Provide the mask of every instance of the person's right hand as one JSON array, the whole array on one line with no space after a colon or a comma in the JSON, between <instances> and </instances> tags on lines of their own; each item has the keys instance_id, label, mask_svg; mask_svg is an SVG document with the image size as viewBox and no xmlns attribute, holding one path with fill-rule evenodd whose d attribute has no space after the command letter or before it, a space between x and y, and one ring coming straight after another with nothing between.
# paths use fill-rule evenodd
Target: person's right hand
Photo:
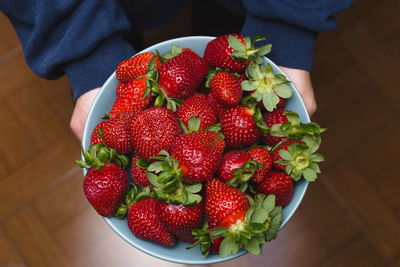
<instances>
[{"instance_id":1,"label":"person's right hand","mask_svg":"<svg viewBox=\"0 0 400 267\"><path fill-rule=\"evenodd\" d=\"M296 69L280 66L280 67L285 74L290 79L293 84L297 89L306 107L308 113L310 117L315 113L317 109L317 105L313 88L311 80L310 74L307 70Z\"/></svg>"},{"instance_id":2,"label":"person's right hand","mask_svg":"<svg viewBox=\"0 0 400 267\"><path fill-rule=\"evenodd\" d=\"M81 142L85 123L91 106L98 93L100 90L100 88L95 88L85 93L78 98L75 104L75 105L71 119L70 123L70 127L72 131Z\"/></svg>"}]
</instances>

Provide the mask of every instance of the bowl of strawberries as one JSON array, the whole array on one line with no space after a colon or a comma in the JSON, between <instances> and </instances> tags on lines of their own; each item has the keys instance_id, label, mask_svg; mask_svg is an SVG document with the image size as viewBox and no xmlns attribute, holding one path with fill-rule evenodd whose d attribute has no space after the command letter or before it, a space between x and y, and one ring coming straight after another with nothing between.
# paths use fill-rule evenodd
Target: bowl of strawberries
<instances>
[{"instance_id":1,"label":"bowl of strawberries","mask_svg":"<svg viewBox=\"0 0 400 267\"><path fill-rule=\"evenodd\" d=\"M317 151L321 142L320 134L325 130L311 121L298 92L279 68L265 56L271 49L271 44L257 46L257 42L264 40L262 36L254 36L253 40L238 33L216 37L195 36L173 39L152 46L121 62L102 88L91 108L85 126L82 143L82 159L76 161L84 171L83 189L87 200L115 232L135 248L160 259L183 264L209 264L234 259L247 253L260 254L265 243L274 241L282 227L289 221L301 202L310 181L314 181L320 172L318 165L324 159Z\"/></svg>"}]
</instances>

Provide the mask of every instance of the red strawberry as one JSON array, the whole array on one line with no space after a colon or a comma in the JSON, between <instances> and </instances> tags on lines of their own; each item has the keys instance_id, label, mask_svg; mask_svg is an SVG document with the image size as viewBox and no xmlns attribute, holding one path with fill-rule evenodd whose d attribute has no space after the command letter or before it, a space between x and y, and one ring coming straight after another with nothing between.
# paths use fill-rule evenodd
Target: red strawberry
<instances>
[{"instance_id":1,"label":"red strawberry","mask_svg":"<svg viewBox=\"0 0 400 267\"><path fill-rule=\"evenodd\" d=\"M219 179L213 178L206 183L205 210L206 217L210 228L213 228L221 226L229 227L239 221L243 221L247 211L250 207L250 204L247 198L243 192L236 188L229 186Z\"/></svg>"},{"instance_id":2,"label":"red strawberry","mask_svg":"<svg viewBox=\"0 0 400 267\"><path fill-rule=\"evenodd\" d=\"M203 94L195 94L184 101L177 111L176 114L179 119L181 119L188 128L188 121L193 115L200 118L200 124L199 131L207 127L215 124L217 120L216 113L212 105L208 102L207 97Z\"/></svg>"},{"instance_id":3,"label":"red strawberry","mask_svg":"<svg viewBox=\"0 0 400 267\"><path fill-rule=\"evenodd\" d=\"M203 202L199 202L196 206L185 206L181 204L176 205L174 204L169 204L160 200L156 205L156 210L158 217L163 225L167 231L172 233L178 237L181 240L185 242L194 242L192 234L192 230L196 228L200 225L202 219L203 213Z\"/></svg>"},{"instance_id":4,"label":"red strawberry","mask_svg":"<svg viewBox=\"0 0 400 267\"><path fill-rule=\"evenodd\" d=\"M263 167L259 167L256 172L251 179L252 182L257 184L262 182L270 170L272 166L272 158L271 154L269 150L261 147L252 147L248 152L250 155L252 160L254 160L261 164L263 164Z\"/></svg>"},{"instance_id":5,"label":"red strawberry","mask_svg":"<svg viewBox=\"0 0 400 267\"><path fill-rule=\"evenodd\" d=\"M248 181L253 175L259 166L254 162L253 162L249 153L241 150L232 150L225 153L222 158L217 174L217 177L231 185L236 186L240 184Z\"/></svg>"},{"instance_id":6,"label":"red strawberry","mask_svg":"<svg viewBox=\"0 0 400 267\"><path fill-rule=\"evenodd\" d=\"M89 202L101 216L110 217L115 213L124 198L128 188L128 177L124 169L113 163L108 163L99 169L95 168L91 168L87 173L83 181L83 187L84 193Z\"/></svg>"},{"instance_id":7,"label":"red strawberry","mask_svg":"<svg viewBox=\"0 0 400 267\"><path fill-rule=\"evenodd\" d=\"M252 43L249 37L247 37L237 34L226 35L220 36L208 43L205 50L204 57L210 66L215 68L218 67L222 69L227 69L233 72L238 72L242 71L246 68L250 61L256 61L257 63L261 63L259 59L270 51L270 45L266 45L255 48L254 46L254 42L266 39L260 36L256 36Z\"/></svg>"},{"instance_id":8,"label":"red strawberry","mask_svg":"<svg viewBox=\"0 0 400 267\"><path fill-rule=\"evenodd\" d=\"M272 125L276 124L281 125L286 122L288 122L288 119L284 112L289 110L281 109L277 109L271 112L268 112L263 115L263 119L268 128L272 127ZM278 143L286 138L287 137L280 137L272 136L272 135L268 133L262 137L263 142L267 145L271 146L275 146Z\"/></svg>"},{"instance_id":9,"label":"red strawberry","mask_svg":"<svg viewBox=\"0 0 400 267\"><path fill-rule=\"evenodd\" d=\"M146 76L141 78L132 80L124 85L122 89L121 89L117 98L114 102L109 115L110 118L114 118L119 114L126 111L131 110L142 110L146 108L150 103L152 98L151 94L149 94L144 98L143 98L146 88Z\"/></svg>"},{"instance_id":10,"label":"red strawberry","mask_svg":"<svg viewBox=\"0 0 400 267\"><path fill-rule=\"evenodd\" d=\"M130 172L131 172L132 179L136 185L143 186L148 186L151 184L150 183L146 176L147 169L140 167L137 164L137 160L140 158L136 153L132 155Z\"/></svg>"},{"instance_id":11,"label":"red strawberry","mask_svg":"<svg viewBox=\"0 0 400 267\"><path fill-rule=\"evenodd\" d=\"M259 138L261 134L254 120L251 111L247 107L241 106L237 106L228 109L225 111L221 119L221 131L225 137L226 146L229 148L239 148L247 146L252 144L256 142Z\"/></svg>"},{"instance_id":12,"label":"red strawberry","mask_svg":"<svg viewBox=\"0 0 400 267\"><path fill-rule=\"evenodd\" d=\"M241 86L238 79L231 73L225 72L219 72L212 77L210 83L210 92L216 100L226 106L231 107L238 105L242 96L242 91Z\"/></svg>"},{"instance_id":13,"label":"red strawberry","mask_svg":"<svg viewBox=\"0 0 400 267\"><path fill-rule=\"evenodd\" d=\"M104 142L107 146L115 149L119 153L128 153L133 151L133 144L131 138L131 125L132 121L136 115L137 115L142 111L135 110L133 111L127 111L120 114L116 117L110 120L104 125L103 132L103 136Z\"/></svg>"},{"instance_id":14,"label":"red strawberry","mask_svg":"<svg viewBox=\"0 0 400 267\"><path fill-rule=\"evenodd\" d=\"M146 198L132 204L129 209L127 219L128 226L132 233L137 237L143 239L152 241L160 244L164 246L170 247L174 245L175 239L173 235L167 231L161 223L156 211L156 205L158 201L152 198Z\"/></svg>"},{"instance_id":15,"label":"red strawberry","mask_svg":"<svg viewBox=\"0 0 400 267\"><path fill-rule=\"evenodd\" d=\"M145 52L136 55L129 59L122 61L118 66L116 70L116 78L122 83L126 83L137 78L137 77L145 75L147 72L148 65L151 60L156 54L149 52ZM154 61L155 67L158 71L161 66L160 61L157 56Z\"/></svg>"},{"instance_id":16,"label":"red strawberry","mask_svg":"<svg viewBox=\"0 0 400 267\"><path fill-rule=\"evenodd\" d=\"M162 65L159 71L159 84L164 92L171 97L182 98L186 98L191 95L199 86L208 71L208 66L205 60L192 51L185 51L169 59Z\"/></svg>"},{"instance_id":17,"label":"red strawberry","mask_svg":"<svg viewBox=\"0 0 400 267\"><path fill-rule=\"evenodd\" d=\"M179 166L182 170L184 181L191 184L200 182L204 182L211 178L216 171L220 162L225 146L224 139L217 133L213 131L200 131L182 135L176 139L171 148L171 156L178 160Z\"/></svg>"},{"instance_id":18,"label":"red strawberry","mask_svg":"<svg viewBox=\"0 0 400 267\"><path fill-rule=\"evenodd\" d=\"M283 172L277 171L273 171L268 174L264 180L256 189L257 193L262 193L266 195L274 194L276 198L276 205L284 207L289 204L294 194L294 187L292 179L290 176Z\"/></svg>"},{"instance_id":19,"label":"red strawberry","mask_svg":"<svg viewBox=\"0 0 400 267\"><path fill-rule=\"evenodd\" d=\"M93 130L91 136L91 142L89 142L93 145L95 145L101 142L103 142L102 133L104 125L108 122L106 121L100 121Z\"/></svg>"},{"instance_id":20,"label":"red strawberry","mask_svg":"<svg viewBox=\"0 0 400 267\"><path fill-rule=\"evenodd\" d=\"M148 161L152 157L158 156L159 152L162 150L170 151L173 141L182 133L182 129L175 114L169 109L162 107L153 107L143 111L137 116L136 116L132 122L132 142L137 154Z\"/></svg>"},{"instance_id":21,"label":"red strawberry","mask_svg":"<svg viewBox=\"0 0 400 267\"><path fill-rule=\"evenodd\" d=\"M216 100L210 92L207 96L207 99L208 101L214 109L216 113L218 121L219 120L221 119L223 114L227 108Z\"/></svg>"},{"instance_id":22,"label":"red strawberry","mask_svg":"<svg viewBox=\"0 0 400 267\"><path fill-rule=\"evenodd\" d=\"M125 85L124 83L119 83L116 88L116 92L117 98L119 96Z\"/></svg>"}]
</instances>

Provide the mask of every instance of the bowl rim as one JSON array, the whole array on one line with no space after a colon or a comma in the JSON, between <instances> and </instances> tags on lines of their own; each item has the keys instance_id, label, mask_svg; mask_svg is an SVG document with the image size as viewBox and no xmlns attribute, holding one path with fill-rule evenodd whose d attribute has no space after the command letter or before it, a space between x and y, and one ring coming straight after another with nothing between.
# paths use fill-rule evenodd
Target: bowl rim
<instances>
[{"instance_id":1,"label":"bowl rim","mask_svg":"<svg viewBox=\"0 0 400 267\"><path fill-rule=\"evenodd\" d=\"M103 218L111 229L120 237L135 248L151 256L174 263L191 265L206 264L211 264L218 263L234 259L246 254L248 253L242 249L238 251L235 255L231 255L225 258L220 257L214 260L202 261L208 258L205 258L201 261L191 260L189 261L181 260L166 256L150 250L142 246L136 244L112 224L111 218L103 217ZM93 129L89 129L89 122L94 116L94 108L102 98L102 96L105 92L105 88L110 86L115 78L116 70L113 71L101 87L100 90L92 103L88 113L84 128L82 139L82 145L86 152L90 143L90 136ZM156 46L165 46L173 44L180 41L199 39L210 41L217 37L201 35L199 36L188 36L175 38L163 41L152 45L138 52L131 57L144 52L154 52ZM282 223L280 230L286 225L297 210L300 204L303 200L305 194L308 188L309 182L303 179L305 184L299 195L299 201L294 205L292 210ZM305 104L300 96L299 92L293 83L290 83L293 93L298 95L300 102L299 102L301 110L306 110ZM267 61L273 68L286 76L289 81L290 81L289 77L271 60L269 58L264 56L264 62ZM310 122L310 117L306 111L302 120L306 122ZM83 174L86 175L87 169L83 168ZM84 156L81 154L82 160Z\"/></svg>"}]
</instances>

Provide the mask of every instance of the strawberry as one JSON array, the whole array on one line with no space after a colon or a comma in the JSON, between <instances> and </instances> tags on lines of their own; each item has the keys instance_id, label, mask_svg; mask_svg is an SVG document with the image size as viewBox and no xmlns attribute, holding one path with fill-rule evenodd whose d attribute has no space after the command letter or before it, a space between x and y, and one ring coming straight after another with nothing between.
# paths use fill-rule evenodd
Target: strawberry
<instances>
[{"instance_id":1,"label":"strawberry","mask_svg":"<svg viewBox=\"0 0 400 267\"><path fill-rule=\"evenodd\" d=\"M208 71L208 65L205 60L192 51L183 51L183 52L167 60L161 67L159 71L159 84L162 90L170 97L182 98L186 98L191 95L199 86Z\"/></svg>"},{"instance_id":2,"label":"strawberry","mask_svg":"<svg viewBox=\"0 0 400 267\"><path fill-rule=\"evenodd\" d=\"M127 219L128 226L132 233L137 237L142 239L149 240L155 242L164 246L170 247L174 245L175 239L173 235L166 230L160 221L159 217L156 211L156 207L158 200L151 198L145 198L133 204L132 203L129 209Z\"/></svg>"},{"instance_id":3,"label":"strawberry","mask_svg":"<svg viewBox=\"0 0 400 267\"><path fill-rule=\"evenodd\" d=\"M242 91L241 86L239 81L232 73L226 72L219 72L212 77L209 85L210 89L210 92L216 100L226 106L231 107L238 105L242 96Z\"/></svg>"},{"instance_id":4,"label":"strawberry","mask_svg":"<svg viewBox=\"0 0 400 267\"><path fill-rule=\"evenodd\" d=\"M251 159L263 165L261 166L263 167L259 167L251 179L251 182L258 184L262 182L267 174L270 170L273 164L272 161L272 156L269 150L265 148L256 146L247 151L250 155Z\"/></svg>"},{"instance_id":5,"label":"strawberry","mask_svg":"<svg viewBox=\"0 0 400 267\"><path fill-rule=\"evenodd\" d=\"M133 119L131 129L133 146L139 156L149 161L153 157L158 156L159 152L162 150L170 151L173 141L182 133L182 129L175 114L169 109L162 107L153 107L145 110Z\"/></svg>"},{"instance_id":6,"label":"strawberry","mask_svg":"<svg viewBox=\"0 0 400 267\"><path fill-rule=\"evenodd\" d=\"M179 167L182 171L184 181L190 184L201 182L204 182L211 178L216 171L220 162L225 146L224 139L217 133L213 131L200 131L182 135L176 139L171 148L171 156L175 158L179 163Z\"/></svg>"},{"instance_id":7,"label":"strawberry","mask_svg":"<svg viewBox=\"0 0 400 267\"><path fill-rule=\"evenodd\" d=\"M278 102L279 104L281 98L287 98L291 97L292 93L292 89L289 85L290 81L286 79L284 75L279 74L275 74L270 64L266 65L260 65L252 63L246 69L246 75L248 79L242 82L241 85L243 90L252 92L251 97L257 102L262 103L266 110L270 111L270 112L277 108Z\"/></svg>"},{"instance_id":8,"label":"strawberry","mask_svg":"<svg viewBox=\"0 0 400 267\"><path fill-rule=\"evenodd\" d=\"M263 115L263 119L266 125L270 128L274 125L277 124L277 125L281 125L288 121L288 117L284 113L289 110L281 109L277 109L271 112L268 112ZM285 136L277 137L278 136L273 136L269 133L268 133L262 137L263 143L270 146L274 146L286 138Z\"/></svg>"},{"instance_id":9,"label":"strawberry","mask_svg":"<svg viewBox=\"0 0 400 267\"><path fill-rule=\"evenodd\" d=\"M114 102L109 115L110 118L114 118L119 114L126 111L131 110L142 110L146 108L150 103L152 98L151 94L148 94L145 98L144 96L146 89L146 77L140 77L142 78L132 80L125 84L122 89L120 89L119 95Z\"/></svg>"},{"instance_id":10,"label":"strawberry","mask_svg":"<svg viewBox=\"0 0 400 267\"><path fill-rule=\"evenodd\" d=\"M294 187L292 179L290 176L283 172L277 171L273 171L268 173L264 180L256 189L256 193L261 193L267 195L274 194L276 198L276 205L284 207L289 204L294 194Z\"/></svg>"},{"instance_id":11,"label":"strawberry","mask_svg":"<svg viewBox=\"0 0 400 267\"><path fill-rule=\"evenodd\" d=\"M262 246L265 242L275 238L280 227L282 219L281 207L275 207L275 196L270 196L265 199L265 195L257 195L256 201L249 198L239 189L228 185L219 179L213 178L206 183L205 208L205 213L210 230L211 240L218 238L223 238L220 245L220 254L223 258L231 254L235 254L241 247L254 254L260 254Z\"/></svg>"},{"instance_id":12,"label":"strawberry","mask_svg":"<svg viewBox=\"0 0 400 267\"><path fill-rule=\"evenodd\" d=\"M320 170L317 162L321 162L324 160L323 156L314 152L318 149L320 141L310 136L305 136L307 137L302 139L306 141L305 142L297 140L287 140L280 144L273 152L273 163L276 168L285 171L289 175L296 181L297 181L303 176L306 180L311 181L315 181Z\"/></svg>"},{"instance_id":13,"label":"strawberry","mask_svg":"<svg viewBox=\"0 0 400 267\"><path fill-rule=\"evenodd\" d=\"M207 99L208 101L214 109L216 113L218 121L219 120L221 119L223 114L227 108L216 100L210 92L207 96Z\"/></svg>"},{"instance_id":14,"label":"strawberry","mask_svg":"<svg viewBox=\"0 0 400 267\"><path fill-rule=\"evenodd\" d=\"M151 60L156 54L149 52L145 52L136 55L129 59L123 61L117 66L116 73L116 78L122 83L126 83L137 78L137 77L145 75L147 73L148 65ZM154 64L157 71L161 67L161 63L157 56L155 57Z\"/></svg>"},{"instance_id":15,"label":"strawberry","mask_svg":"<svg viewBox=\"0 0 400 267\"><path fill-rule=\"evenodd\" d=\"M125 85L124 83L119 83L116 88L116 92L117 98L119 96Z\"/></svg>"},{"instance_id":16,"label":"strawberry","mask_svg":"<svg viewBox=\"0 0 400 267\"><path fill-rule=\"evenodd\" d=\"M248 107L242 106L237 106L228 109L225 111L221 119L221 131L225 137L225 140L227 148L239 148L244 147L250 145L254 143L258 140L261 135L260 131L257 126L252 114Z\"/></svg>"},{"instance_id":17,"label":"strawberry","mask_svg":"<svg viewBox=\"0 0 400 267\"><path fill-rule=\"evenodd\" d=\"M258 167L263 165L256 164L258 162L252 161L251 157L249 153L241 150L233 150L226 152L223 156L217 172L217 176L222 180L235 187L248 181L253 175L256 171Z\"/></svg>"},{"instance_id":18,"label":"strawberry","mask_svg":"<svg viewBox=\"0 0 400 267\"><path fill-rule=\"evenodd\" d=\"M132 156L131 160L131 164L130 173L131 173L132 179L136 185L143 186L148 186L151 184L147 178L146 174L147 170L146 168L142 168L139 163L138 160L142 160L135 152Z\"/></svg>"},{"instance_id":19,"label":"strawberry","mask_svg":"<svg viewBox=\"0 0 400 267\"><path fill-rule=\"evenodd\" d=\"M259 65L262 61L262 57L270 51L271 45L266 45L255 48L254 46L254 42L266 39L260 35L256 35L252 43L250 38L237 34L230 34L228 35L223 35L216 38L208 43L205 50L204 57L208 64L214 68L218 67L222 69L227 69L233 72L238 72L242 71L246 68L250 61L256 61Z\"/></svg>"},{"instance_id":20,"label":"strawberry","mask_svg":"<svg viewBox=\"0 0 400 267\"><path fill-rule=\"evenodd\" d=\"M177 117L189 128L188 120L193 116L199 117L201 121L200 123L199 130L201 130L207 127L215 124L217 120L216 113L212 105L208 102L207 97L203 94L196 94L191 96L183 102L181 106L178 109L176 113Z\"/></svg>"},{"instance_id":21,"label":"strawberry","mask_svg":"<svg viewBox=\"0 0 400 267\"><path fill-rule=\"evenodd\" d=\"M118 153L128 153L133 151L133 145L131 135L131 124L135 116L136 116L142 111L135 110L133 111L127 111L120 114L107 122L104 126L103 131L103 135L104 143L109 147L116 149Z\"/></svg>"},{"instance_id":22,"label":"strawberry","mask_svg":"<svg viewBox=\"0 0 400 267\"><path fill-rule=\"evenodd\" d=\"M223 181L213 178L206 183L205 212L209 226L209 227L214 228L214 227L223 226L227 227L239 220L243 222L245 214L250 207L249 201L243 192L236 188L230 186L224 183Z\"/></svg>"},{"instance_id":23,"label":"strawberry","mask_svg":"<svg viewBox=\"0 0 400 267\"><path fill-rule=\"evenodd\" d=\"M287 151L288 151L288 149L289 145L293 143L302 144L302 142L298 140L287 140L282 143L273 151L272 155L273 159L273 163L274 167L280 170L285 171L286 167L286 165L283 165L279 163L277 162L282 159L280 155L280 151L283 149Z\"/></svg>"},{"instance_id":24,"label":"strawberry","mask_svg":"<svg viewBox=\"0 0 400 267\"><path fill-rule=\"evenodd\" d=\"M156 210L158 217L166 230L174 234L181 240L185 242L193 242L192 230L196 228L200 225L202 219L203 213L203 202L199 202L199 203L193 206L185 206L181 204L176 205L167 203L162 201L158 201L156 205Z\"/></svg>"},{"instance_id":25,"label":"strawberry","mask_svg":"<svg viewBox=\"0 0 400 267\"><path fill-rule=\"evenodd\" d=\"M87 173L83 181L83 190L85 195L89 202L101 216L109 217L114 214L123 200L128 188L128 177L124 169L114 163L108 163L99 169L95 168L91 168Z\"/></svg>"},{"instance_id":26,"label":"strawberry","mask_svg":"<svg viewBox=\"0 0 400 267\"><path fill-rule=\"evenodd\" d=\"M103 142L103 135L102 133L104 126L107 122L108 121L100 121L93 130L91 136L91 142L89 142L93 145L95 145L101 142Z\"/></svg>"}]
</instances>

